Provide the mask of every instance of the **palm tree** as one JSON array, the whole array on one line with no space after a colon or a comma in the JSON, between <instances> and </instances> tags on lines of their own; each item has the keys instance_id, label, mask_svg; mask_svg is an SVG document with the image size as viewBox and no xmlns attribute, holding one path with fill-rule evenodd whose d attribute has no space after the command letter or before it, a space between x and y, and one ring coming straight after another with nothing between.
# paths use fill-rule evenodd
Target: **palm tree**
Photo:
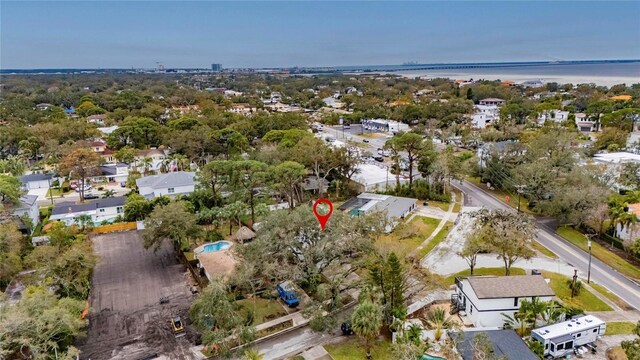
<instances>
[{"instance_id":1,"label":"palm tree","mask_svg":"<svg viewBox=\"0 0 640 360\"><path fill-rule=\"evenodd\" d=\"M189 159L184 155L182 154L175 154L171 157L175 164L178 171L183 171L189 167L190 163Z\"/></svg>"},{"instance_id":2,"label":"palm tree","mask_svg":"<svg viewBox=\"0 0 640 360\"><path fill-rule=\"evenodd\" d=\"M502 314L505 319L504 329L514 329L518 335L522 337L525 336L529 327L529 323L523 318L521 313L515 313L513 316L503 313Z\"/></svg>"},{"instance_id":3,"label":"palm tree","mask_svg":"<svg viewBox=\"0 0 640 360\"><path fill-rule=\"evenodd\" d=\"M355 333L364 339L367 353L367 359L371 359L371 351L372 343L379 334L383 323L383 317L382 308L378 305L368 300L365 300L357 306L351 318L352 328Z\"/></svg>"},{"instance_id":4,"label":"palm tree","mask_svg":"<svg viewBox=\"0 0 640 360\"><path fill-rule=\"evenodd\" d=\"M85 214L83 215L79 215L79 216L75 218L75 222L79 227L81 231L90 230L93 228L94 224L90 215Z\"/></svg>"},{"instance_id":5,"label":"palm tree","mask_svg":"<svg viewBox=\"0 0 640 360\"><path fill-rule=\"evenodd\" d=\"M257 350L253 349L246 349L244 353L242 359L245 360L261 360L263 359L263 355L258 352Z\"/></svg>"},{"instance_id":6,"label":"palm tree","mask_svg":"<svg viewBox=\"0 0 640 360\"><path fill-rule=\"evenodd\" d=\"M442 338L443 329L447 329L452 327L453 323L452 318L448 316L443 308L435 308L430 311L427 316L424 320L430 328L435 329L434 336L435 340L438 341Z\"/></svg>"},{"instance_id":7,"label":"palm tree","mask_svg":"<svg viewBox=\"0 0 640 360\"><path fill-rule=\"evenodd\" d=\"M168 157L164 159L163 159L160 165L160 172L163 173L168 173L170 170L171 165L173 161L173 159L169 157Z\"/></svg>"},{"instance_id":8,"label":"palm tree","mask_svg":"<svg viewBox=\"0 0 640 360\"><path fill-rule=\"evenodd\" d=\"M153 162L153 159L150 157L144 157L142 161L143 169L143 174L146 176Z\"/></svg>"}]
</instances>

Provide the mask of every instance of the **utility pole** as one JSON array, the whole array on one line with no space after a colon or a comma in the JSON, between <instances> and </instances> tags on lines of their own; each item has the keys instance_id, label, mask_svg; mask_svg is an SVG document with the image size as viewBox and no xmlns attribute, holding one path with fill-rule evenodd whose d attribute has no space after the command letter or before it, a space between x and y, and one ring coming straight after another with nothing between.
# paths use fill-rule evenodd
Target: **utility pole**
<instances>
[{"instance_id":1,"label":"utility pole","mask_svg":"<svg viewBox=\"0 0 640 360\"><path fill-rule=\"evenodd\" d=\"M577 269L574 269L574 273L572 282L571 293L571 298L573 298L575 296L575 292L577 280Z\"/></svg>"},{"instance_id":2,"label":"utility pole","mask_svg":"<svg viewBox=\"0 0 640 360\"><path fill-rule=\"evenodd\" d=\"M591 265L592 259L592 237L596 234L588 234L590 235L585 235L588 239L587 245L588 245L589 258L588 267L588 274L587 283L590 284Z\"/></svg>"},{"instance_id":3,"label":"utility pole","mask_svg":"<svg viewBox=\"0 0 640 360\"><path fill-rule=\"evenodd\" d=\"M519 214L520 212L520 208L521 196L524 190L525 187L526 189L526 185L515 185L516 190L518 195L518 203L517 210Z\"/></svg>"}]
</instances>

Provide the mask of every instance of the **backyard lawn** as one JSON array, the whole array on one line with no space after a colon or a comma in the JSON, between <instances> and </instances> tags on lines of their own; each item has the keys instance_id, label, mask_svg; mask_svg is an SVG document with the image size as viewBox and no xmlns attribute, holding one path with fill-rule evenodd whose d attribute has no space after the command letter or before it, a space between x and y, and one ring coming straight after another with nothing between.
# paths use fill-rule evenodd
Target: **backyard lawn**
<instances>
[{"instance_id":1,"label":"backyard lawn","mask_svg":"<svg viewBox=\"0 0 640 360\"><path fill-rule=\"evenodd\" d=\"M504 267L491 267L487 268L474 268L474 276L487 275L504 276L505 272ZM471 270L467 269L465 270L449 276L445 279L447 284L455 284L455 277L465 276L469 276ZM511 275L526 275L525 269L512 267L511 270Z\"/></svg>"},{"instance_id":2,"label":"backyard lawn","mask_svg":"<svg viewBox=\"0 0 640 360\"><path fill-rule=\"evenodd\" d=\"M403 223L396 227L392 233L383 235L376 241L376 245L381 251L388 252L394 251L398 256L405 256L417 247L433 233L440 221L439 219L419 216L415 216L409 223Z\"/></svg>"},{"instance_id":3,"label":"backyard lawn","mask_svg":"<svg viewBox=\"0 0 640 360\"><path fill-rule=\"evenodd\" d=\"M636 325L630 322L608 322L606 325L606 331L605 335L621 335L632 334L633 331Z\"/></svg>"},{"instance_id":4,"label":"backyard lawn","mask_svg":"<svg viewBox=\"0 0 640 360\"><path fill-rule=\"evenodd\" d=\"M640 279L640 269L614 253L610 251L595 241L592 241L592 255L615 269L626 275L636 279ZM588 251L587 242L587 238L580 232L568 227L561 227L555 232L563 238L585 251Z\"/></svg>"},{"instance_id":5,"label":"backyard lawn","mask_svg":"<svg viewBox=\"0 0 640 360\"><path fill-rule=\"evenodd\" d=\"M276 318L287 315L287 312L283 309L282 305L275 300L270 300L259 298L255 298L255 309L254 320L253 325L257 325ZM235 302L244 308L250 310L254 310L254 299L245 299Z\"/></svg>"},{"instance_id":6,"label":"backyard lawn","mask_svg":"<svg viewBox=\"0 0 640 360\"><path fill-rule=\"evenodd\" d=\"M571 298L571 290L566 282L569 278L557 273L543 271L543 275L546 279L550 279L550 286L560 300L566 305L567 305L579 308L585 311L612 311L612 308L597 297L587 289L583 287L579 294L573 298Z\"/></svg>"},{"instance_id":7,"label":"backyard lawn","mask_svg":"<svg viewBox=\"0 0 640 360\"><path fill-rule=\"evenodd\" d=\"M324 345L324 347L334 360L366 359L366 351L363 342L355 336L351 336L346 340L336 343ZM372 349L372 359L377 360L393 359L390 353L391 342L385 339L384 341L376 341Z\"/></svg>"}]
</instances>

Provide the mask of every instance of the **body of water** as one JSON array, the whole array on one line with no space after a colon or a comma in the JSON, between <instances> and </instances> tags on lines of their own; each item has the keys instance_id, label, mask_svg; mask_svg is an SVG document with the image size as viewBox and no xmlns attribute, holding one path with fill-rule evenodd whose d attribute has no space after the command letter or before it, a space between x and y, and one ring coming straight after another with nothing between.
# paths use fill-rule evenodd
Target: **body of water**
<instances>
[{"instance_id":1,"label":"body of water","mask_svg":"<svg viewBox=\"0 0 640 360\"><path fill-rule=\"evenodd\" d=\"M514 66L479 68L439 69L413 70L404 70L388 72L390 74L395 74L407 77L417 77L436 78L441 77L466 80L473 79L498 80L520 82L532 80L541 80L545 82L571 83L575 84L590 83L609 87L618 84L630 84L640 83L640 62L632 62L628 63L569 64L557 65Z\"/></svg>"}]
</instances>

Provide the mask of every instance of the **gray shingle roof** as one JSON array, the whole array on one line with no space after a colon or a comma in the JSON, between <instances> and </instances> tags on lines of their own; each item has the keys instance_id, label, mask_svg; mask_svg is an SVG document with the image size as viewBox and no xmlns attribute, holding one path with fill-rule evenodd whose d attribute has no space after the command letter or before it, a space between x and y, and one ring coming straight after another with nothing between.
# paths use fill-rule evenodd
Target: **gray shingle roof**
<instances>
[{"instance_id":1,"label":"gray shingle roof","mask_svg":"<svg viewBox=\"0 0 640 360\"><path fill-rule=\"evenodd\" d=\"M490 330L486 331L467 331L450 333L450 337L457 340L456 346L463 360L470 360L474 359L473 341L476 335L483 333L487 335L488 341L493 345L493 349L495 356L500 358L504 357L508 360L538 360L538 357L528 348L523 340L516 334L514 330Z\"/></svg>"},{"instance_id":2,"label":"gray shingle roof","mask_svg":"<svg viewBox=\"0 0 640 360\"><path fill-rule=\"evenodd\" d=\"M151 187L154 189L159 189L171 187L186 186L191 185L195 185L195 178L196 174L193 172L171 172L169 173L143 177L136 180L137 187Z\"/></svg>"},{"instance_id":3,"label":"gray shingle roof","mask_svg":"<svg viewBox=\"0 0 640 360\"><path fill-rule=\"evenodd\" d=\"M28 175L23 175L21 178L21 182L24 184L29 182L34 181L48 180L53 178L53 175L49 174L30 174Z\"/></svg>"},{"instance_id":4,"label":"gray shingle roof","mask_svg":"<svg viewBox=\"0 0 640 360\"><path fill-rule=\"evenodd\" d=\"M467 278L476 295L480 299L503 298L523 297L554 296L555 294L541 275L523 275L519 276L476 276Z\"/></svg>"},{"instance_id":5,"label":"gray shingle roof","mask_svg":"<svg viewBox=\"0 0 640 360\"><path fill-rule=\"evenodd\" d=\"M29 206L33 205L37 200L38 196L34 195L24 195L20 197L20 202Z\"/></svg>"},{"instance_id":6,"label":"gray shingle roof","mask_svg":"<svg viewBox=\"0 0 640 360\"><path fill-rule=\"evenodd\" d=\"M82 204L74 204L64 203L58 204L54 207L52 211L52 215L57 215L70 213L74 213L93 210L103 208L118 206L124 206L127 198L123 196L119 197L116 197L100 199Z\"/></svg>"}]
</instances>

